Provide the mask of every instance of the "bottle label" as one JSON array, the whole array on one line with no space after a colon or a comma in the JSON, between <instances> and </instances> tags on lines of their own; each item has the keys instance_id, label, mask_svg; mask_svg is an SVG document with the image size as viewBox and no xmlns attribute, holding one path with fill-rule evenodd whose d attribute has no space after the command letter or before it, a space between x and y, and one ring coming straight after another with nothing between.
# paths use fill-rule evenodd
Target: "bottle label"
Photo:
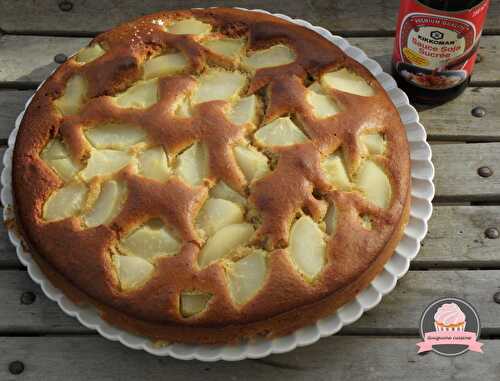
<instances>
[{"instance_id":1,"label":"bottle label","mask_svg":"<svg viewBox=\"0 0 500 381\"><path fill-rule=\"evenodd\" d=\"M451 12L433 9L426 6L415 0L402 0L396 33L395 49L393 55L393 64L396 71L407 81L419 87L435 90L446 89L456 86L467 80L472 72L477 53L478 45L487 11L489 0L483 1L474 7L466 10Z\"/></svg>"}]
</instances>

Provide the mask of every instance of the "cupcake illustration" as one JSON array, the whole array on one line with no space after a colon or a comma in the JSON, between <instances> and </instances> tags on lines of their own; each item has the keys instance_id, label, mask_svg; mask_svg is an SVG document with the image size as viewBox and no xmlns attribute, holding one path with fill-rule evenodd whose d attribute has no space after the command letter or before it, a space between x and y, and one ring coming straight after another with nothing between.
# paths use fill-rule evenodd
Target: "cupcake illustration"
<instances>
[{"instance_id":1,"label":"cupcake illustration","mask_svg":"<svg viewBox=\"0 0 500 381\"><path fill-rule=\"evenodd\" d=\"M463 332L465 328L466 324L465 315L456 303L446 303L439 307L434 316L434 322L435 328L437 332L452 331L456 331Z\"/></svg>"}]
</instances>

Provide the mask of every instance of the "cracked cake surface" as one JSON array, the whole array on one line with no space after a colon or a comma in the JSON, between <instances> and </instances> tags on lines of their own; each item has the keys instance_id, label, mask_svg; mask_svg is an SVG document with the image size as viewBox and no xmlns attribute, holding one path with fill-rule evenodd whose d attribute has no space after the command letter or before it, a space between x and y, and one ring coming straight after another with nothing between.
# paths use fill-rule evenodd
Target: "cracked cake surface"
<instances>
[{"instance_id":1,"label":"cracked cake surface","mask_svg":"<svg viewBox=\"0 0 500 381\"><path fill-rule=\"evenodd\" d=\"M159 341L194 343L226 343L263 336L281 336L329 314L354 298L383 268L401 238L408 216L410 197L410 160L405 131L398 113L385 91L368 70L315 32L272 16L234 9L213 9L160 12L128 22L98 36L60 67L36 93L22 120L14 151L13 184L17 225L33 256L50 280L76 302L94 304L104 319L124 329Z\"/></svg>"}]
</instances>

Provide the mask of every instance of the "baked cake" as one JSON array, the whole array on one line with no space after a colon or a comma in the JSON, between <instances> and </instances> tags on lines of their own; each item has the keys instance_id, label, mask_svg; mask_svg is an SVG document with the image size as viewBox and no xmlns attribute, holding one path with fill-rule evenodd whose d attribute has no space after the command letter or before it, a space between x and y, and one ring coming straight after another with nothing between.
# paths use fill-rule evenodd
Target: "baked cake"
<instances>
[{"instance_id":1,"label":"baked cake","mask_svg":"<svg viewBox=\"0 0 500 381\"><path fill-rule=\"evenodd\" d=\"M58 69L36 93L23 118L14 150L13 173L16 225L46 276L75 302L94 304L105 321L134 333L169 342L202 343L225 343L254 338L282 336L329 314L354 298L383 268L400 239L408 217L410 194L410 167L408 143L399 115L386 93L369 71L315 32L267 14L225 8L163 12L140 18L99 35Z\"/></svg>"}]
</instances>

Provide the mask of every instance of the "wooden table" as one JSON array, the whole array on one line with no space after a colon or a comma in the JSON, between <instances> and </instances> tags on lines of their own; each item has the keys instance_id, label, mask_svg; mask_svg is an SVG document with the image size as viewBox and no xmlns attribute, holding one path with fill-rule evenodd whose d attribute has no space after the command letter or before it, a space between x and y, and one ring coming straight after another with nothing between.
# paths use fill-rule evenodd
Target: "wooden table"
<instances>
[{"instance_id":1,"label":"wooden table","mask_svg":"<svg viewBox=\"0 0 500 381\"><path fill-rule=\"evenodd\" d=\"M500 30L498 22L500 15L500 1L493 0L481 46L480 56L471 85L460 98L443 106L420 109L421 119L428 132L434 154L436 195L429 233L409 272L379 306L337 335L287 354L235 363L182 362L169 358L158 358L106 340L63 313L56 304L48 300L17 260L4 228L0 227L0 380L140 380L167 379L171 380L310 379L417 380L477 379L483 381L500 379L500 243L497 230L500 226ZM142 1L70 0L58 1L20 1L0 0L0 137L3 147L14 124L14 120L35 88L64 58L86 44L92 36L123 21L158 10L195 6L234 5L285 13L328 28L347 38L388 70L390 60L398 1L313 0L237 1L149 1L146 7ZM454 359L435 355L417 356L418 320L425 306L438 297L457 296L467 299L477 308L483 327L484 354L470 353ZM483 178L477 173L480 167L489 167L494 174ZM485 109L484 117L476 117L470 112L477 106Z\"/></svg>"}]
</instances>

